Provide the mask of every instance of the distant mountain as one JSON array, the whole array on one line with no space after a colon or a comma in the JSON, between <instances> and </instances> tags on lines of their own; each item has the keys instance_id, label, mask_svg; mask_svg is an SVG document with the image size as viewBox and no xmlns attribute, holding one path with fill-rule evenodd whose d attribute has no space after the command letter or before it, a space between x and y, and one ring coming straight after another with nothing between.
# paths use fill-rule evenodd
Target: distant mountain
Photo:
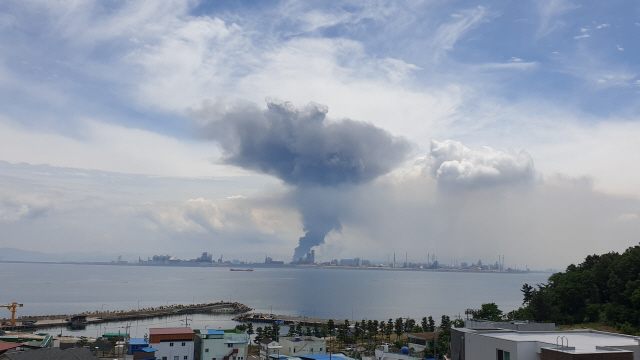
<instances>
[{"instance_id":1,"label":"distant mountain","mask_svg":"<svg viewBox=\"0 0 640 360\"><path fill-rule=\"evenodd\" d=\"M138 254L123 253L119 254L113 254L98 252L89 252L85 253L79 252L73 252L54 254L35 251L29 251L12 248L0 248L0 261L21 261L44 262L108 262L118 260L118 256L122 255L122 261L134 261L138 259Z\"/></svg>"}]
</instances>

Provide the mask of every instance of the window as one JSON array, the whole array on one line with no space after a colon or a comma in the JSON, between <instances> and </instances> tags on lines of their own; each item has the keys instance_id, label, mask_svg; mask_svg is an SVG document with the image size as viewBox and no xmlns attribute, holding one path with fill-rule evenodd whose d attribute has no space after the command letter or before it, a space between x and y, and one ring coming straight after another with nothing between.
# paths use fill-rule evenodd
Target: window
<instances>
[{"instance_id":1,"label":"window","mask_svg":"<svg viewBox=\"0 0 640 360\"><path fill-rule=\"evenodd\" d=\"M183 358L184 360L188 360L188 356L186 354Z\"/></svg>"},{"instance_id":2,"label":"window","mask_svg":"<svg viewBox=\"0 0 640 360\"><path fill-rule=\"evenodd\" d=\"M168 345L171 347L175 346L174 345L174 343L172 342Z\"/></svg>"},{"instance_id":3,"label":"window","mask_svg":"<svg viewBox=\"0 0 640 360\"><path fill-rule=\"evenodd\" d=\"M182 346L185 346L187 344L184 342L182 342Z\"/></svg>"},{"instance_id":4,"label":"window","mask_svg":"<svg viewBox=\"0 0 640 360\"><path fill-rule=\"evenodd\" d=\"M232 343L228 343L227 346L228 347L230 348L234 346L233 345Z\"/></svg>"},{"instance_id":5,"label":"window","mask_svg":"<svg viewBox=\"0 0 640 360\"><path fill-rule=\"evenodd\" d=\"M179 360L179 356L174 356L174 360Z\"/></svg>"},{"instance_id":6,"label":"window","mask_svg":"<svg viewBox=\"0 0 640 360\"><path fill-rule=\"evenodd\" d=\"M205 350L205 353L208 353L209 351L209 350L207 347Z\"/></svg>"},{"instance_id":7,"label":"window","mask_svg":"<svg viewBox=\"0 0 640 360\"><path fill-rule=\"evenodd\" d=\"M497 350L497 360L510 360L510 352L498 349Z\"/></svg>"},{"instance_id":8,"label":"window","mask_svg":"<svg viewBox=\"0 0 640 360\"><path fill-rule=\"evenodd\" d=\"M162 360L167 360L167 358L168 357L164 356L163 355Z\"/></svg>"}]
</instances>

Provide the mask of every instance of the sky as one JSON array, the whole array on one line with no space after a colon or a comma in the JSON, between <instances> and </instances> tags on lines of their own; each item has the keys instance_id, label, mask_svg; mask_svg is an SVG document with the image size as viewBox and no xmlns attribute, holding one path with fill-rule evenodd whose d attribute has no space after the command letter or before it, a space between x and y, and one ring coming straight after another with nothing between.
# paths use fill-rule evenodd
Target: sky
<instances>
[{"instance_id":1,"label":"sky","mask_svg":"<svg viewBox=\"0 0 640 360\"><path fill-rule=\"evenodd\" d=\"M460 1L47 1L11 0L0 3L0 247L52 253L122 253L127 261L165 253L188 259L208 250L216 258L262 261L266 255L289 262L314 249L317 261L358 257L381 262L394 255L401 261L421 262L434 253L440 263L495 263L502 254L508 267L561 270L589 255L623 250L640 242L640 32L640 8L634 1L490 0L482 2Z\"/></svg>"}]
</instances>

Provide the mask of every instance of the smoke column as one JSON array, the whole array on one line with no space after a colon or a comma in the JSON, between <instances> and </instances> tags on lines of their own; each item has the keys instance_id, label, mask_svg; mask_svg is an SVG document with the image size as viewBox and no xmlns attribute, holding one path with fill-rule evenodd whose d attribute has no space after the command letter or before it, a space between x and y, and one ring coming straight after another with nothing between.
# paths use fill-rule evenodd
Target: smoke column
<instances>
[{"instance_id":1,"label":"smoke column","mask_svg":"<svg viewBox=\"0 0 640 360\"><path fill-rule=\"evenodd\" d=\"M261 110L254 104L237 104L231 108L225 108L221 105L213 105L204 108L196 114L205 121L204 136L219 142L224 152L225 163L277 177L293 188L297 203L302 216L305 235L299 239L299 245L295 250L294 261L302 257L314 247L322 244L326 234L333 230L341 230L342 226L330 196L323 196L323 189L330 189L342 186L356 185L368 182L388 172L405 159L410 149L407 141L369 123L345 119L338 121L325 121L328 107L312 102L302 109L298 109L288 102L280 103L267 101L267 110Z\"/></svg>"}]
</instances>

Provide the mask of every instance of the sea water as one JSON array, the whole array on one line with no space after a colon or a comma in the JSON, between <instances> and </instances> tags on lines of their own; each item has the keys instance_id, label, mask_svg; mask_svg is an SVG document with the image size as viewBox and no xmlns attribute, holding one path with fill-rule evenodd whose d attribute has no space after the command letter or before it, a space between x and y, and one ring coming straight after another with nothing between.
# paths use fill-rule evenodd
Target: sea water
<instances>
[{"instance_id":1,"label":"sea water","mask_svg":"<svg viewBox=\"0 0 640 360\"><path fill-rule=\"evenodd\" d=\"M548 273L504 273L425 271L304 267L286 267L256 268L250 272L231 272L228 267L180 267L10 263L0 263L0 303L20 302L25 305L16 312L18 316L39 315L74 314L85 311L130 310L173 304L207 303L221 301L230 301L243 303L258 312L308 317L359 320L386 320L399 317L418 319L431 315L439 322L441 315L464 316L465 309L478 309L482 303L495 302L504 313L518 308L522 302L521 288L525 282L532 285L547 282ZM104 332L129 331L133 337L142 337L149 327L188 326L195 328L233 328L236 324L230 315L197 315L177 316L122 323L109 323L91 326L73 334L91 336ZM68 330L60 328L49 332L69 334ZM10 317L9 311L0 317Z\"/></svg>"}]
</instances>

